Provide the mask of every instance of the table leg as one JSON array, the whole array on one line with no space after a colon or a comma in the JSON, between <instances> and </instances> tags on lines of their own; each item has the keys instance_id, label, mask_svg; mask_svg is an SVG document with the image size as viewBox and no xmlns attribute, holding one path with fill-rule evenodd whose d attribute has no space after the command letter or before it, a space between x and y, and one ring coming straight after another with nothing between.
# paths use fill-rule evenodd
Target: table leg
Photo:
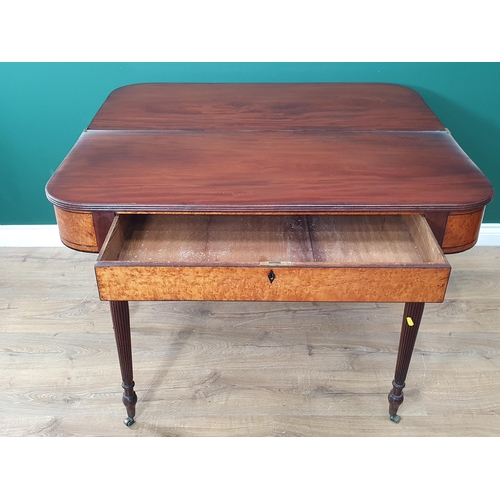
<instances>
[{"instance_id":1,"label":"table leg","mask_svg":"<svg viewBox=\"0 0 500 500\"><path fill-rule=\"evenodd\" d=\"M388 395L390 419L395 423L399 423L400 418L397 414L398 408L402 404L404 399L403 390L411 358L422 316L425 303L406 303L404 310L395 374L392 384L393 388Z\"/></svg>"},{"instance_id":2,"label":"table leg","mask_svg":"<svg viewBox=\"0 0 500 500\"><path fill-rule=\"evenodd\" d=\"M127 410L128 418L124 420L125 425L130 426L134 423L135 409L137 398L134 388L132 358L129 306L127 301L110 301L110 306L117 347L122 378L122 386L124 390L122 401Z\"/></svg>"}]
</instances>

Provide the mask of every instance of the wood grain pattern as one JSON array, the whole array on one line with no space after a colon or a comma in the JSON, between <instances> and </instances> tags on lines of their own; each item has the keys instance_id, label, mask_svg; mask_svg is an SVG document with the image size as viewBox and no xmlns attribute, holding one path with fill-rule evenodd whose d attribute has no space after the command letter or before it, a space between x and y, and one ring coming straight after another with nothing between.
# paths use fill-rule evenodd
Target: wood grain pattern
<instances>
[{"instance_id":1,"label":"wood grain pattern","mask_svg":"<svg viewBox=\"0 0 500 500\"><path fill-rule=\"evenodd\" d=\"M264 267L260 269L252 267L182 267L136 266L120 267L103 265L95 269L101 300L157 300L292 301L375 302L407 302L412 301L441 302L444 298L450 270L446 267L386 267L310 268ZM277 276L271 285L267 276L272 269Z\"/></svg>"},{"instance_id":2,"label":"wood grain pattern","mask_svg":"<svg viewBox=\"0 0 500 500\"><path fill-rule=\"evenodd\" d=\"M288 211L298 213L310 212L377 211L470 210L483 207L491 199L493 191L490 183L446 132L395 133L299 134L287 132L217 133L123 132L88 131L83 134L47 185L47 194L52 203L65 209L127 211L215 211L228 212L251 211Z\"/></svg>"},{"instance_id":3,"label":"wood grain pattern","mask_svg":"<svg viewBox=\"0 0 500 500\"><path fill-rule=\"evenodd\" d=\"M65 245L76 250L90 252L98 252L98 247L94 227L92 214L88 212L73 212L54 207L57 222L61 240Z\"/></svg>"},{"instance_id":4,"label":"wood grain pattern","mask_svg":"<svg viewBox=\"0 0 500 500\"><path fill-rule=\"evenodd\" d=\"M92 213L94 225L97 244L99 251L103 245L111 225L114 219L115 215L114 211L98 211Z\"/></svg>"},{"instance_id":5,"label":"wood grain pattern","mask_svg":"<svg viewBox=\"0 0 500 500\"><path fill-rule=\"evenodd\" d=\"M298 216L248 216L172 215L150 215L141 217L132 216L128 236L122 239L122 245L119 254L105 252L99 260L112 260L128 262L160 263L164 264L179 263L187 265L258 265L262 262L276 261L283 262L308 262L312 260L311 245L306 218Z\"/></svg>"},{"instance_id":6,"label":"wood grain pattern","mask_svg":"<svg viewBox=\"0 0 500 500\"><path fill-rule=\"evenodd\" d=\"M119 216L115 216L98 256L98 261L101 260L118 261L123 248L124 242L128 241L128 235L131 222L133 222L135 217L138 218L137 222L144 220L144 216L134 216L123 215Z\"/></svg>"},{"instance_id":7,"label":"wood grain pattern","mask_svg":"<svg viewBox=\"0 0 500 500\"><path fill-rule=\"evenodd\" d=\"M424 102L418 93L404 86L381 84L335 84L144 84L121 87L111 93L88 127L92 130L205 130L210 131L233 130L354 130L445 131L444 127Z\"/></svg>"},{"instance_id":8,"label":"wood grain pattern","mask_svg":"<svg viewBox=\"0 0 500 500\"><path fill-rule=\"evenodd\" d=\"M115 220L104 248L97 261L114 261L117 265L130 263L172 265L258 266L271 262L281 265L329 266L350 265L446 264L446 260L423 217L412 215L402 216L398 215L282 216L174 215L119 215Z\"/></svg>"},{"instance_id":9,"label":"wood grain pattern","mask_svg":"<svg viewBox=\"0 0 500 500\"><path fill-rule=\"evenodd\" d=\"M122 301L110 301L110 307L120 365L122 377L122 386L124 390L122 397L122 401L126 408L128 417L127 425L133 424L135 413L135 408L137 401L137 396L134 390L132 353L129 308L128 302Z\"/></svg>"},{"instance_id":10,"label":"wood grain pattern","mask_svg":"<svg viewBox=\"0 0 500 500\"><path fill-rule=\"evenodd\" d=\"M330 265L392 265L431 264L446 265L446 261L426 222L424 217L416 215L396 216L355 215L341 216L307 216L314 262Z\"/></svg>"},{"instance_id":11,"label":"wood grain pattern","mask_svg":"<svg viewBox=\"0 0 500 500\"><path fill-rule=\"evenodd\" d=\"M425 213L440 244L446 231L449 242L445 252L461 251L474 244L479 226L471 221L465 224L451 219L449 228L445 228L447 214L482 209L491 199L493 192L491 184L461 149L415 91L401 86L382 84L145 84L122 87L110 95L78 142L47 185L46 195L54 205L67 210L94 212L98 247L102 244L109 219L99 219L99 214L118 212L263 213Z\"/></svg>"},{"instance_id":12,"label":"wood grain pattern","mask_svg":"<svg viewBox=\"0 0 500 500\"><path fill-rule=\"evenodd\" d=\"M418 128L432 116L417 94L402 88L357 86L335 87L340 93L332 96L333 86L296 86L304 94L293 94L295 87L283 87L278 102L277 86L239 86L241 101L234 102L233 87L226 87L226 97L218 102L223 87L183 86L177 97L150 97L158 86L137 86L121 101L130 89L114 93L46 186L47 197L57 206L67 210L109 213L124 211L212 212L287 212L296 214L334 212L406 212L445 214L454 227L449 215L480 210L492 199L493 187L443 128ZM360 266L356 264L312 269L305 266L280 267L274 282L262 287L255 272L269 269L253 267L146 266L122 260L118 266L101 261L95 266L101 292L109 285L122 301L131 289L142 300L151 296L156 300L172 299L171 290L181 290L183 299L207 300L215 292L217 300L256 300L257 292L273 290L266 300L351 300L429 302L433 293L443 299L450 268L444 263ZM217 370L201 374L200 393L212 397L211 384L220 377ZM430 218L437 239L446 239L445 216L435 216ZM408 228L418 244L436 243L421 231L422 225L409 224ZM105 224L97 224L93 214L97 246L102 245ZM437 249L420 252L421 260L432 260L442 253ZM121 245L107 238L114 253ZM311 252L314 258L313 232L309 229ZM248 98L262 91L263 97L251 102ZM240 273L252 273L235 280L235 268ZM412 122L416 128L406 129L404 123ZM473 222L468 227L469 236L475 229ZM374 92L363 101L363 92ZM300 249L307 256L306 244ZM322 272L329 272L330 282ZM313 296L309 290L320 290Z\"/></svg>"},{"instance_id":13,"label":"wood grain pattern","mask_svg":"<svg viewBox=\"0 0 500 500\"><path fill-rule=\"evenodd\" d=\"M400 418L396 413L404 400L404 395L403 391L407 375L422 317L425 305L422 301L414 303L406 303L403 314L400 339L394 379L392 383L393 386L388 396L390 419L399 424Z\"/></svg>"},{"instance_id":14,"label":"wood grain pattern","mask_svg":"<svg viewBox=\"0 0 500 500\"><path fill-rule=\"evenodd\" d=\"M407 301L434 302L443 300L450 269L423 216L296 216L222 216L162 215L136 216L117 216L96 265L96 274L101 300L251 300L288 301ZM271 282L267 277L272 269L277 278Z\"/></svg>"},{"instance_id":15,"label":"wood grain pattern","mask_svg":"<svg viewBox=\"0 0 500 500\"><path fill-rule=\"evenodd\" d=\"M400 218L407 226L411 240L417 248L421 258L424 263L432 263L439 262L443 263L447 262L440 247L425 218L421 216L405 216ZM400 236L396 239L399 243Z\"/></svg>"},{"instance_id":16,"label":"wood grain pattern","mask_svg":"<svg viewBox=\"0 0 500 500\"><path fill-rule=\"evenodd\" d=\"M0 248L0 380L0 436L417 436L500 436L500 308L500 247L476 247L465 253L448 256L453 268L445 302L426 305L407 380L406 400L400 410L402 421L398 426L388 421L386 394L394 373L402 309L402 304L364 303L151 302L130 303L138 404L138 422L130 429L121 423L124 411L121 399L120 375L108 304L99 301L92 271L96 256L63 248Z\"/></svg>"},{"instance_id":17,"label":"wood grain pattern","mask_svg":"<svg viewBox=\"0 0 500 500\"><path fill-rule=\"evenodd\" d=\"M484 213L484 208L479 210L468 213L463 213L457 214L453 213L449 214L443 241L443 250L447 253L454 253L464 251L474 246L477 241L482 220Z\"/></svg>"},{"instance_id":18,"label":"wood grain pattern","mask_svg":"<svg viewBox=\"0 0 500 500\"><path fill-rule=\"evenodd\" d=\"M446 227L448 212L444 211L440 212L433 212L425 211L424 215L428 224L432 231L436 240L441 247L442 243Z\"/></svg>"}]
</instances>

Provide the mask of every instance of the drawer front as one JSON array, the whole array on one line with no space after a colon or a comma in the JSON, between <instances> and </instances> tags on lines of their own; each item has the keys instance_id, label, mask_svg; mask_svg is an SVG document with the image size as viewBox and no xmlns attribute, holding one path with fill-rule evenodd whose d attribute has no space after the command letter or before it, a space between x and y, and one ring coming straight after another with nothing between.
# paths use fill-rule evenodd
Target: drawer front
<instances>
[{"instance_id":1,"label":"drawer front","mask_svg":"<svg viewBox=\"0 0 500 500\"><path fill-rule=\"evenodd\" d=\"M288 301L377 302L441 302L444 298L450 272L449 267L365 267L321 268L255 267L115 266L102 263L96 266L96 275L101 300L167 300ZM275 276L272 284L268 276L272 269Z\"/></svg>"}]
</instances>

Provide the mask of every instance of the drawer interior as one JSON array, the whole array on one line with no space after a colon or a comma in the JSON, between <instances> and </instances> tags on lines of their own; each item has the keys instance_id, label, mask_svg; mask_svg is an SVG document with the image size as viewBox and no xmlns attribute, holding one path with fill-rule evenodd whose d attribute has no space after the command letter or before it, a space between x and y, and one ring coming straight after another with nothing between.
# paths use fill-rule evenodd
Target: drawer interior
<instances>
[{"instance_id":1,"label":"drawer interior","mask_svg":"<svg viewBox=\"0 0 500 500\"><path fill-rule=\"evenodd\" d=\"M116 217L97 261L110 262L117 266L138 265L195 266L289 266L293 267L384 266L449 266L424 217L420 215L292 215L285 216L233 215L123 214Z\"/></svg>"}]
</instances>

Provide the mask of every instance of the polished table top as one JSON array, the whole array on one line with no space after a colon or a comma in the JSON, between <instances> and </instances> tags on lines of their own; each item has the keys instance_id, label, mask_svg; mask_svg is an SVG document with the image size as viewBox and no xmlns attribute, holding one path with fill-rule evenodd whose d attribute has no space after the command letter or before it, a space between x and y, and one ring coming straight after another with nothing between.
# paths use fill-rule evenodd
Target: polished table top
<instances>
[{"instance_id":1,"label":"polished table top","mask_svg":"<svg viewBox=\"0 0 500 500\"><path fill-rule=\"evenodd\" d=\"M404 399L402 393L425 302L443 300L451 268L440 251L459 252L475 245L483 210L493 194L492 185L466 155L416 92L400 86L369 84L148 84L123 87L112 93L47 185L47 197L54 203L62 240L70 247L86 251L100 251L95 271L101 298L110 302L122 376L128 427L134 423L137 396L134 390L129 305L130 300L405 301L405 307L393 386L389 396L390 419L399 423L398 409ZM270 252L276 243L295 241L298 252ZM272 217L253 214L328 214L335 216L308 216L299 224L300 216ZM140 212L173 212L177 215L136 215ZM387 213L422 212L418 214L391 217ZM215 216L215 212L241 215L237 217ZM232 244L234 258L228 260L227 251ZM211 251L217 257L204 266ZM205 217L177 214L208 213ZM180 266L181 255L191 256ZM336 216L351 212L354 217Z\"/></svg>"},{"instance_id":2,"label":"polished table top","mask_svg":"<svg viewBox=\"0 0 500 500\"><path fill-rule=\"evenodd\" d=\"M434 210L465 211L483 207L492 199L492 186L475 164L468 157L415 91L401 86L381 84L142 84L119 88L110 95L47 185L47 196L55 206L68 210L106 210L140 212L216 212L229 213L400 212Z\"/></svg>"}]
</instances>

